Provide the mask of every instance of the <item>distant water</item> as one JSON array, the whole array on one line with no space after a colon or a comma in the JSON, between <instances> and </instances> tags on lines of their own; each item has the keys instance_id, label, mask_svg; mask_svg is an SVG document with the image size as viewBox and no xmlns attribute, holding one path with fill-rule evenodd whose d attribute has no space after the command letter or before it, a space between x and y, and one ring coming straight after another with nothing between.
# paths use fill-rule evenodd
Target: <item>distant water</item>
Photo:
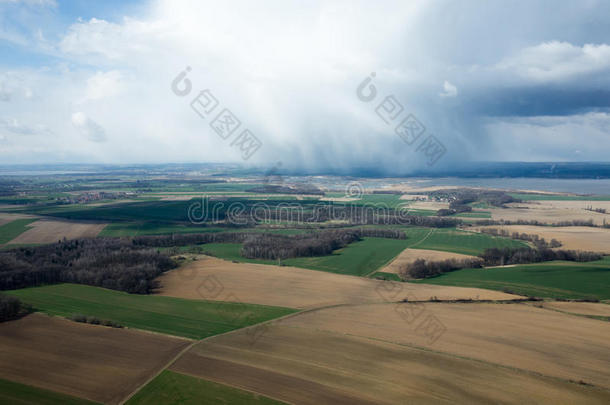
<instances>
[{"instance_id":1,"label":"distant water","mask_svg":"<svg viewBox=\"0 0 610 405\"><path fill-rule=\"evenodd\" d=\"M537 178L435 178L433 179L419 179L412 181L421 187L432 186L453 186L476 187L485 187L509 190L537 190L553 192L562 192L582 194L610 195L610 179L559 179Z\"/></svg>"}]
</instances>

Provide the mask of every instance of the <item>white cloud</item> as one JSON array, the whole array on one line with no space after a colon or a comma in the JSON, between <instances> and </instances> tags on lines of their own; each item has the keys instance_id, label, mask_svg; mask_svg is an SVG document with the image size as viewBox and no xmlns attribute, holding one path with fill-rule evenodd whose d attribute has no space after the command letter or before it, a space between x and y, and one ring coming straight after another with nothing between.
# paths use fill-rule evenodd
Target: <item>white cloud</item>
<instances>
[{"instance_id":1,"label":"white cloud","mask_svg":"<svg viewBox=\"0 0 610 405\"><path fill-rule=\"evenodd\" d=\"M537 81L557 81L580 75L610 71L610 46L606 44L586 44L581 47L567 42L552 41L542 43L538 45L524 48L515 55L507 58L497 64L496 68L500 70L507 70L512 71L523 77Z\"/></svg>"},{"instance_id":2,"label":"white cloud","mask_svg":"<svg viewBox=\"0 0 610 405\"><path fill-rule=\"evenodd\" d=\"M77 21L55 33L45 26L21 30L41 55L54 57L37 66L0 74L0 102L2 114L34 129L38 123L54 130L55 137L45 144L47 160L64 159L115 162L202 161L240 161L240 153L209 128L211 117L202 120L188 105L200 90L210 89L223 108L229 108L264 144L251 161L257 163L283 161L283 168L328 168L366 166L405 172L423 166L415 147L408 147L374 112L382 98L393 93L404 106L404 114L412 113L449 148L445 159L469 157L462 151L479 151L493 159L496 137L505 121L496 119L497 126L481 126L479 114L492 114L506 107L496 93L521 103L521 88L540 82L567 83L576 88L582 76L606 72L608 45L575 45L584 43L597 44L606 40L588 36L586 26L593 12L576 5L568 5L553 19L545 18L546 8L529 2L518 3L509 9L490 3L405 1L311 1L271 0L262 4L238 0L230 3L188 0L152 0L139 16L107 21L100 17ZM179 98L170 91L170 82L186 66L191 66L192 94ZM374 83L379 94L375 102L363 103L354 94L359 83L373 71L377 73ZM6 153L7 159L28 162L38 157L28 152L27 138L7 135L9 142L22 142ZM524 135L516 130L540 132L541 124L511 122L506 128L506 145ZM481 113L477 102L499 108ZM566 22L581 34L572 36L564 30ZM517 149L513 156L529 156L527 149ZM578 128L584 131L595 123L584 121ZM550 38L563 38L566 42L543 42ZM599 89L600 79L588 85ZM605 13L594 11L603 21ZM559 156L560 148L548 155ZM491 32L482 38L480 32Z\"/></svg>"},{"instance_id":3,"label":"white cloud","mask_svg":"<svg viewBox=\"0 0 610 405\"><path fill-rule=\"evenodd\" d=\"M439 96L442 98L451 97L449 98L456 97L458 93L457 87L450 83L449 81L445 80L443 86L443 92L439 93Z\"/></svg>"},{"instance_id":4,"label":"white cloud","mask_svg":"<svg viewBox=\"0 0 610 405\"><path fill-rule=\"evenodd\" d=\"M105 98L114 96L120 93L123 87L123 82L122 84L123 77L119 71L113 70L114 71L102 72L98 72L86 80L86 89L85 100L99 100Z\"/></svg>"},{"instance_id":5,"label":"white cloud","mask_svg":"<svg viewBox=\"0 0 610 405\"><path fill-rule=\"evenodd\" d=\"M89 140L95 142L104 142L106 139L106 135L104 129L97 123L88 117L82 112L76 112L72 114L71 119L73 125L78 131L78 132Z\"/></svg>"}]
</instances>

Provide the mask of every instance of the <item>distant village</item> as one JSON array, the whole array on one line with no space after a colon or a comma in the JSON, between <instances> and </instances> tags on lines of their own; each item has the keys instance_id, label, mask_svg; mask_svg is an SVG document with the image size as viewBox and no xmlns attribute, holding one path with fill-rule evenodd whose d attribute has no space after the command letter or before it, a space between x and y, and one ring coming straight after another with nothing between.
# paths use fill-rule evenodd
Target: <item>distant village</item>
<instances>
[{"instance_id":1,"label":"distant village","mask_svg":"<svg viewBox=\"0 0 610 405\"><path fill-rule=\"evenodd\" d=\"M80 194L72 196L65 196L59 197L55 200L60 204L83 204L97 201L106 200L110 200L130 198L137 197L137 193L133 192L116 192L96 191L91 192L87 192Z\"/></svg>"}]
</instances>

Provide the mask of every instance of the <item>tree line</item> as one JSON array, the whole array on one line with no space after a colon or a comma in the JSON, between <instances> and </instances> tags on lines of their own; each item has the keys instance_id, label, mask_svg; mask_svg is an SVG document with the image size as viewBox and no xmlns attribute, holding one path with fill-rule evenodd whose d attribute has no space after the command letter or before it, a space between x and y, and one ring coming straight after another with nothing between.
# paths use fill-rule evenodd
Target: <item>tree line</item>
<instances>
[{"instance_id":1,"label":"tree line","mask_svg":"<svg viewBox=\"0 0 610 405\"><path fill-rule=\"evenodd\" d=\"M466 259L451 259L440 261L427 261L423 259L419 259L411 263L405 265L398 271L403 278L428 278L437 276L449 272L467 268L479 268L485 266L498 266L514 264L524 264L560 260L565 261L586 262L600 260L604 257L602 254L594 252L567 250L554 250L546 248L535 249L529 248L491 248L485 250L478 258Z\"/></svg>"},{"instance_id":2,"label":"tree line","mask_svg":"<svg viewBox=\"0 0 610 405\"><path fill-rule=\"evenodd\" d=\"M245 239L240 252L243 257L273 260L300 257L322 256L331 254L333 251L341 248L364 237L376 237L400 239L406 239L407 235L403 231L384 229L371 229L363 228L358 229L327 230L327 231L295 235L267 234L251 234Z\"/></svg>"},{"instance_id":3,"label":"tree line","mask_svg":"<svg viewBox=\"0 0 610 405\"><path fill-rule=\"evenodd\" d=\"M0 322L16 319L27 314L32 311L32 307L22 302L16 297L10 296L11 295L0 294Z\"/></svg>"},{"instance_id":4,"label":"tree line","mask_svg":"<svg viewBox=\"0 0 610 405\"><path fill-rule=\"evenodd\" d=\"M536 220L523 220L521 219L512 221L510 220L497 220L485 219L483 220L476 221L475 225L481 226L498 225L525 225L542 226L561 227L576 226L591 227L610 228L610 223L606 223L605 218L602 225L596 225L592 219L586 220L570 220L562 221L551 223L543 222Z\"/></svg>"},{"instance_id":5,"label":"tree line","mask_svg":"<svg viewBox=\"0 0 610 405\"><path fill-rule=\"evenodd\" d=\"M600 260L603 258L603 254L594 252L570 250L554 250L546 248L539 249L523 248L491 248L486 250L479 256L483 259L486 266L491 266L515 264L523 264L559 260L565 261L586 262Z\"/></svg>"},{"instance_id":6,"label":"tree line","mask_svg":"<svg viewBox=\"0 0 610 405\"><path fill-rule=\"evenodd\" d=\"M162 273L176 266L172 259L156 250L136 245L130 239L100 239L84 239L66 240L52 244L33 247L24 247L0 252L0 290L15 289L62 282L84 284L135 293L145 294L151 292L156 286L153 280Z\"/></svg>"},{"instance_id":7,"label":"tree line","mask_svg":"<svg viewBox=\"0 0 610 405\"><path fill-rule=\"evenodd\" d=\"M418 259L413 262L406 265L399 271L403 279L412 278L417 278L417 279L434 277L445 273L466 268L481 268L483 265L483 260L479 258L474 258L470 259L448 259L440 261L427 261L423 259Z\"/></svg>"},{"instance_id":8,"label":"tree line","mask_svg":"<svg viewBox=\"0 0 610 405\"><path fill-rule=\"evenodd\" d=\"M534 234L521 233L517 232L510 232L504 229L488 228L483 228L479 232L495 236L508 237L517 240L523 240L531 242L539 249L550 248L557 248L562 246L561 242L555 239L551 239L549 243L543 238L538 235Z\"/></svg>"}]
</instances>

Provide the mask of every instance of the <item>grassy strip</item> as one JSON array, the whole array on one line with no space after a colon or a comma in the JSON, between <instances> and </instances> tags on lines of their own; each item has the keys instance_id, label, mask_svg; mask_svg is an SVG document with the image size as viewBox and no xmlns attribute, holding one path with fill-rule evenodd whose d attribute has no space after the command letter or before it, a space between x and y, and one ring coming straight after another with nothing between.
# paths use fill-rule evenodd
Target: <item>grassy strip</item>
<instances>
[{"instance_id":1,"label":"grassy strip","mask_svg":"<svg viewBox=\"0 0 610 405\"><path fill-rule=\"evenodd\" d=\"M9 381L0 378L0 404L25 405L30 405L34 404L43 405L91 405L96 403L91 401L52 391L31 386Z\"/></svg>"},{"instance_id":2,"label":"grassy strip","mask_svg":"<svg viewBox=\"0 0 610 405\"><path fill-rule=\"evenodd\" d=\"M286 315L296 311L288 308L239 303L191 300L150 295L138 295L89 286L73 284L60 284L9 291L5 292L18 297L23 301L31 305L37 310L53 315L68 317L78 313L113 321L125 326L195 339L200 339ZM204 288L218 289L218 297L222 298L230 294L230 291L222 291L222 286L207 286L200 286L208 297L212 294Z\"/></svg>"},{"instance_id":3,"label":"grassy strip","mask_svg":"<svg viewBox=\"0 0 610 405\"><path fill-rule=\"evenodd\" d=\"M476 269L466 269L444 274L434 278L418 281L423 283L483 288L502 291L509 291L522 295L553 298L576 299L596 298L601 300L610 298L610 255L599 261L583 263L557 261L507 267Z\"/></svg>"},{"instance_id":4,"label":"grassy strip","mask_svg":"<svg viewBox=\"0 0 610 405\"><path fill-rule=\"evenodd\" d=\"M227 404L238 405L246 404L263 405L278 405L284 403L259 395L217 383L171 371L166 370L148 384L125 404L130 405L148 404L171 405Z\"/></svg>"},{"instance_id":5,"label":"grassy strip","mask_svg":"<svg viewBox=\"0 0 610 405\"><path fill-rule=\"evenodd\" d=\"M10 222L1 226L0 227L0 244L4 244L9 242L24 232L30 229L29 224L37 220L36 218L33 219L30 218L26 219L18 219Z\"/></svg>"},{"instance_id":6,"label":"grassy strip","mask_svg":"<svg viewBox=\"0 0 610 405\"><path fill-rule=\"evenodd\" d=\"M379 271L369 276L370 278L383 280L390 281L402 281L400 277L397 274L393 273L383 272Z\"/></svg>"}]
</instances>

